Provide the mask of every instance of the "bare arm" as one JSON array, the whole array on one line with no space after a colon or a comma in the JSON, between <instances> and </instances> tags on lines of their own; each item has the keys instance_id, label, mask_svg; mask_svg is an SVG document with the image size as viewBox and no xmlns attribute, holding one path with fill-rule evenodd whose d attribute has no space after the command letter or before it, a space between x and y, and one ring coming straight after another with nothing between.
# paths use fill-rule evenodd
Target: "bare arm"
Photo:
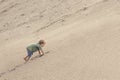
<instances>
[{"instance_id":1,"label":"bare arm","mask_svg":"<svg viewBox=\"0 0 120 80\"><path fill-rule=\"evenodd\" d=\"M40 50L43 55L45 54L43 50Z\"/></svg>"},{"instance_id":2,"label":"bare arm","mask_svg":"<svg viewBox=\"0 0 120 80\"><path fill-rule=\"evenodd\" d=\"M40 55L44 55L44 51L42 50L38 50L38 52Z\"/></svg>"},{"instance_id":3,"label":"bare arm","mask_svg":"<svg viewBox=\"0 0 120 80\"><path fill-rule=\"evenodd\" d=\"M41 55L40 49L39 51L38 49L38 53Z\"/></svg>"}]
</instances>

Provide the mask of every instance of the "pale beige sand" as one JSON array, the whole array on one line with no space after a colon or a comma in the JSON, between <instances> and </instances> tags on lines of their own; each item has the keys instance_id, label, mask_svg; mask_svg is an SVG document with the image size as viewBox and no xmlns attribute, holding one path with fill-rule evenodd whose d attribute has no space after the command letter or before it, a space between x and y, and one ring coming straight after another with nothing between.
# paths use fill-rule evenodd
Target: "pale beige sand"
<instances>
[{"instance_id":1,"label":"pale beige sand","mask_svg":"<svg viewBox=\"0 0 120 80\"><path fill-rule=\"evenodd\" d=\"M0 50L0 80L120 80L120 75L119 77L120 71L120 0L8 0L10 1L5 0L1 0L0 3L0 43L1 41ZM50 52L44 56L39 58L35 58L32 60L25 64L23 58L26 54L26 46L30 44L38 41L40 39L44 39L48 42L45 48L44 47L45 52ZM38 54L34 54L33 58L34 57Z\"/></svg>"}]
</instances>

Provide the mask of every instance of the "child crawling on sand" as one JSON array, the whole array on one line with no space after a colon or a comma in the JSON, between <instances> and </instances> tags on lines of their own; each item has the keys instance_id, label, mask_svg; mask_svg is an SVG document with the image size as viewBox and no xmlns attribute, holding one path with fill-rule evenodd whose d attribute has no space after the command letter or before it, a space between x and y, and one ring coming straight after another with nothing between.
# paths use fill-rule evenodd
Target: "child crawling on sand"
<instances>
[{"instance_id":1,"label":"child crawling on sand","mask_svg":"<svg viewBox=\"0 0 120 80\"><path fill-rule=\"evenodd\" d=\"M46 43L44 40L40 40L37 44L32 44L27 47L27 52L28 54L24 59L26 62L29 61L29 60L33 54L34 52L38 51L38 52L40 56L44 55L44 53L42 49L42 47L44 47Z\"/></svg>"}]
</instances>

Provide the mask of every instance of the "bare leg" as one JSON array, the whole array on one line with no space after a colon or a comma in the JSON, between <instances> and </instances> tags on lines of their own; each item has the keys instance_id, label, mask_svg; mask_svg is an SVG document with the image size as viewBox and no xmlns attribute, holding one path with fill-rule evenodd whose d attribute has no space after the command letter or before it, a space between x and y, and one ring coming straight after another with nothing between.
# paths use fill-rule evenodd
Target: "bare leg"
<instances>
[{"instance_id":1,"label":"bare leg","mask_svg":"<svg viewBox=\"0 0 120 80\"><path fill-rule=\"evenodd\" d=\"M30 59L29 55L28 57L27 55L24 59L26 62Z\"/></svg>"}]
</instances>

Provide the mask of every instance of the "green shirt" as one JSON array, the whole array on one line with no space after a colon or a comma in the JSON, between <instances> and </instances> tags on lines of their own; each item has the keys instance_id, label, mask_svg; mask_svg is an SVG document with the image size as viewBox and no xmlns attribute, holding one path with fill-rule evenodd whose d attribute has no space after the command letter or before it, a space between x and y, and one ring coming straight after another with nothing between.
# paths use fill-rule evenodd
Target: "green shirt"
<instances>
[{"instance_id":1,"label":"green shirt","mask_svg":"<svg viewBox=\"0 0 120 80\"><path fill-rule=\"evenodd\" d=\"M31 52L35 52L42 49L40 45L38 44L32 44L28 46L27 49L31 51Z\"/></svg>"}]
</instances>

